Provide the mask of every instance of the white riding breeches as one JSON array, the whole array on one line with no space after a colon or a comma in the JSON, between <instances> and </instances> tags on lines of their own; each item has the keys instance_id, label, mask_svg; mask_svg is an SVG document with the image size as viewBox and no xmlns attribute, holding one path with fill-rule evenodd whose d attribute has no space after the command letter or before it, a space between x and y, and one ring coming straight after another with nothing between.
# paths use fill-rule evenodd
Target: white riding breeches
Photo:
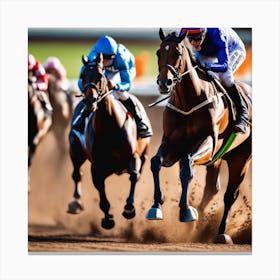
<instances>
[{"instance_id":1,"label":"white riding breeches","mask_svg":"<svg viewBox=\"0 0 280 280\"><path fill-rule=\"evenodd\" d=\"M234 84L234 77L233 75L236 71L241 65L244 61L246 57L246 51L244 47L242 46L237 46L236 48L229 53L228 71L224 72L217 72L209 71L207 72L215 78L221 81L222 85L229 88L230 87ZM204 56L198 53L195 53L195 55L199 60L199 61L203 63L208 62L213 63L218 61L216 57L210 57Z\"/></svg>"}]
</instances>

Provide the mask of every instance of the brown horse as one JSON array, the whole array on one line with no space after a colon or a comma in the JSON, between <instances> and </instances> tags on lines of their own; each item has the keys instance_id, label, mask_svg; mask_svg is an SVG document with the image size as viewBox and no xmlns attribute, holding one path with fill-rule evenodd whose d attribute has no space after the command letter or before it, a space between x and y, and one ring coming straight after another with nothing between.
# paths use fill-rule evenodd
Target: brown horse
<instances>
[{"instance_id":1,"label":"brown horse","mask_svg":"<svg viewBox=\"0 0 280 280\"><path fill-rule=\"evenodd\" d=\"M52 122L52 116L46 113L43 107L42 102L40 96L40 92L35 89L32 82L31 77L28 81L28 173L29 173L32 162L33 157L37 147L42 140L50 129ZM28 182L28 191L30 192L31 188L30 186L30 182Z\"/></svg>"},{"instance_id":2,"label":"brown horse","mask_svg":"<svg viewBox=\"0 0 280 280\"><path fill-rule=\"evenodd\" d=\"M85 97L84 102L88 111L94 111L89 116L85 131L85 139L72 127L69 137L70 141L70 153L74 169L72 176L75 183L74 201L69 204L68 212L74 214L79 213L83 208L80 199L81 175L80 168L87 158L91 163L91 170L93 183L99 192L100 200L100 208L105 214L101 224L103 228L110 229L114 227L115 223L113 219L113 215L109 213L110 208L110 204L106 196L104 182L107 177L114 173L119 175L126 172L130 174L130 192L128 197L122 215L129 220L135 216L134 199L134 194L136 183L140 176L150 142L150 137L144 138L137 138L137 133L135 121L122 104L108 90L107 80L103 72L103 58L101 53L93 62L88 62L88 58L83 56L83 63L85 68L82 76L84 92ZM79 102L73 116L73 121L77 118L80 111L84 104ZM141 110L143 116L146 116L146 121L149 122L143 108L137 98L132 97Z\"/></svg>"},{"instance_id":3,"label":"brown horse","mask_svg":"<svg viewBox=\"0 0 280 280\"><path fill-rule=\"evenodd\" d=\"M48 91L51 104L53 108L53 124L51 130L55 137L58 148L58 150L62 155L68 152L68 146L66 134L67 133L67 129L70 123L73 112L73 98L75 91L69 88L65 89L61 88L60 81L52 74L48 72Z\"/></svg>"},{"instance_id":4,"label":"brown horse","mask_svg":"<svg viewBox=\"0 0 280 280\"><path fill-rule=\"evenodd\" d=\"M239 193L239 187L246 175L251 158L251 127L248 123L246 134L233 133L234 111L231 106L230 100L219 83L211 78L207 72L197 66L187 41L185 35L179 36L174 32L166 36L161 28L159 33L161 41L160 48L157 53L159 72L157 81L161 94L172 94L163 113L163 134L162 141L157 153L151 160L151 169L154 179L154 203L147 214L146 219L162 219L161 205L163 201L163 196L160 189L159 173L162 166L169 167L179 161L182 192L179 204L180 210L179 218L181 222L190 222L198 219L198 211L188 203L188 188L193 175L195 165L207 165L206 185L202 201L199 207L200 211L208 204L212 197L220 188L219 171L222 159L227 162L229 174L228 184L224 197L224 213L218 231L215 242L232 242L231 238L225 232L229 212ZM247 97L250 87L242 83L238 83L239 88L248 105L251 118L251 105Z\"/></svg>"}]
</instances>

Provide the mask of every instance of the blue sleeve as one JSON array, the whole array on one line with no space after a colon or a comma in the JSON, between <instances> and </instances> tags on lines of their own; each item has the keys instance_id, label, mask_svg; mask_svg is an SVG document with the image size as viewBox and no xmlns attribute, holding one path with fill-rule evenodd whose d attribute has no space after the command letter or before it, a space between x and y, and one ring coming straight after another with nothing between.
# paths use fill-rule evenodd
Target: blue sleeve
<instances>
[{"instance_id":1,"label":"blue sleeve","mask_svg":"<svg viewBox=\"0 0 280 280\"><path fill-rule=\"evenodd\" d=\"M134 78L135 77L131 77L131 72L134 67L135 69L135 61L134 57L124 46L120 45L119 47L119 51L116 57L115 62L115 68L119 70L120 78L121 78L121 82L116 85L116 90L123 91L129 91L131 87L132 78Z\"/></svg>"},{"instance_id":2,"label":"blue sleeve","mask_svg":"<svg viewBox=\"0 0 280 280\"><path fill-rule=\"evenodd\" d=\"M130 76L130 72L127 70L121 70L120 72L121 82L116 85L116 90L123 91L129 91L131 87L131 83L132 81Z\"/></svg>"},{"instance_id":3,"label":"blue sleeve","mask_svg":"<svg viewBox=\"0 0 280 280\"><path fill-rule=\"evenodd\" d=\"M225 36L219 32L220 33L215 33L217 34L213 40L215 40L215 44L218 48L218 51L217 56L218 62L216 63L211 63L209 66L211 71L216 72L226 72L228 69L228 65L229 55L227 41Z\"/></svg>"}]
</instances>

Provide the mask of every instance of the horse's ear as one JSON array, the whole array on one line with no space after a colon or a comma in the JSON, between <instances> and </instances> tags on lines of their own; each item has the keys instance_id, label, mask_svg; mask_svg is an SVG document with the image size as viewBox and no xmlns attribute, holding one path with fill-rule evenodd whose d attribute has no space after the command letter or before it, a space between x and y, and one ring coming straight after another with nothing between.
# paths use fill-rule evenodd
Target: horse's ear
<instances>
[{"instance_id":1,"label":"horse's ear","mask_svg":"<svg viewBox=\"0 0 280 280\"><path fill-rule=\"evenodd\" d=\"M88 63L88 57L84 55L82 55L82 61L84 65L87 65Z\"/></svg>"},{"instance_id":2,"label":"horse's ear","mask_svg":"<svg viewBox=\"0 0 280 280\"><path fill-rule=\"evenodd\" d=\"M97 53L96 60L97 63L101 63L99 62L103 61L103 54L101 53Z\"/></svg>"},{"instance_id":3,"label":"horse's ear","mask_svg":"<svg viewBox=\"0 0 280 280\"><path fill-rule=\"evenodd\" d=\"M159 36L162 41L166 38L165 32L161 29L163 28L160 28L159 31Z\"/></svg>"},{"instance_id":4,"label":"horse's ear","mask_svg":"<svg viewBox=\"0 0 280 280\"><path fill-rule=\"evenodd\" d=\"M179 40L180 42L183 41L187 34L186 32L184 33L183 33L179 36Z\"/></svg>"}]
</instances>

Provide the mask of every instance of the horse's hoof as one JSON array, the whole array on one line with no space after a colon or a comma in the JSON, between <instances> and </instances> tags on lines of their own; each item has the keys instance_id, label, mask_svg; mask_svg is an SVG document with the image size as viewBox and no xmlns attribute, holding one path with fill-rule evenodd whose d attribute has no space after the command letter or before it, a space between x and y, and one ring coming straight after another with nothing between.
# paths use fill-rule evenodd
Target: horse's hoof
<instances>
[{"instance_id":1,"label":"horse's hoof","mask_svg":"<svg viewBox=\"0 0 280 280\"><path fill-rule=\"evenodd\" d=\"M107 230L112 229L115 225L115 224L114 220L109 218L110 219L106 218L108 219L103 218L101 224L102 228L107 229Z\"/></svg>"},{"instance_id":2,"label":"horse's hoof","mask_svg":"<svg viewBox=\"0 0 280 280\"><path fill-rule=\"evenodd\" d=\"M190 206L186 207L188 208L181 208L180 211L180 221L183 222L191 222L197 220L198 220L198 212L194 207Z\"/></svg>"},{"instance_id":3,"label":"horse's hoof","mask_svg":"<svg viewBox=\"0 0 280 280\"><path fill-rule=\"evenodd\" d=\"M67 213L72 214L77 214L81 213L84 209L84 208L81 202L77 200L74 201L68 204L68 209Z\"/></svg>"},{"instance_id":4,"label":"horse's hoof","mask_svg":"<svg viewBox=\"0 0 280 280\"><path fill-rule=\"evenodd\" d=\"M136 214L135 209L133 205L126 205L124 208L124 210L122 214L126 219L130 219L134 218Z\"/></svg>"},{"instance_id":5,"label":"horse's hoof","mask_svg":"<svg viewBox=\"0 0 280 280\"><path fill-rule=\"evenodd\" d=\"M163 218L163 214L161 208L162 207L154 208L156 207L151 207L153 208L150 208L146 215L146 219L151 220L162 220Z\"/></svg>"},{"instance_id":6,"label":"horse's hoof","mask_svg":"<svg viewBox=\"0 0 280 280\"><path fill-rule=\"evenodd\" d=\"M230 236L226 234L218 234L215 239L214 242L214 243L225 244L233 244L233 242Z\"/></svg>"}]
</instances>

